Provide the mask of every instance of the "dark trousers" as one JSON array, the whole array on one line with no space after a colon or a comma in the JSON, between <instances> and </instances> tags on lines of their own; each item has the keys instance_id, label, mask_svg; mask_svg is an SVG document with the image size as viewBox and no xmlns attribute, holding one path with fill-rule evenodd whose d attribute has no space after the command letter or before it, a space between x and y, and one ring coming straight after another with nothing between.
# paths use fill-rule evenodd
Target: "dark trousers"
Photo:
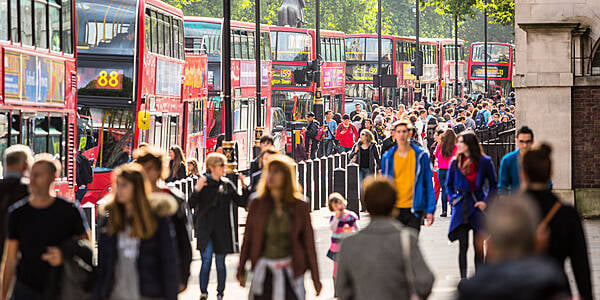
<instances>
[{"instance_id":1,"label":"dark trousers","mask_svg":"<svg viewBox=\"0 0 600 300\"><path fill-rule=\"evenodd\" d=\"M425 215L425 212L419 212L418 216L413 213L412 212L410 208L399 208L401 209L397 209L398 213L396 217L397 220L406 226L413 228L419 233L420 232L420 228L422 224L424 215Z\"/></svg>"},{"instance_id":2,"label":"dark trousers","mask_svg":"<svg viewBox=\"0 0 600 300\"><path fill-rule=\"evenodd\" d=\"M319 147L319 142L315 140L309 140L306 144L306 148L307 150L310 148L309 156L311 160L314 160L316 157L317 151Z\"/></svg>"},{"instance_id":3,"label":"dark trousers","mask_svg":"<svg viewBox=\"0 0 600 300\"><path fill-rule=\"evenodd\" d=\"M457 235L459 243L459 266L460 270L461 278L467 278L467 255L469 236L469 232L472 228L470 224L461 224L456 230ZM475 251L474 260L476 271L477 271L483 262L483 245L478 245L478 241L475 233L474 232L473 241L473 246Z\"/></svg>"},{"instance_id":4,"label":"dark trousers","mask_svg":"<svg viewBox=\"0 0 600 300\"><path fill-rule=\"evenodd\" d=\"M447 213L447 208L449 199L448 198L447 190L446 186L446 182L448 171L448 169L439 169L438 171L438 175L439 183L441 187L442 197L441 195L442 211L443 213Z\"/></svg>"},{"instance_id":5,"label":"dark trousers","mask_svg":"<svg viewBox=\"0 0 600 300\"><path fill-rule=\"evenodd\" d=\"M13 290L11 300L43 300L43 295L35 290L24 284L18 281L16 281Z\"/></svg>"}]
</instances>

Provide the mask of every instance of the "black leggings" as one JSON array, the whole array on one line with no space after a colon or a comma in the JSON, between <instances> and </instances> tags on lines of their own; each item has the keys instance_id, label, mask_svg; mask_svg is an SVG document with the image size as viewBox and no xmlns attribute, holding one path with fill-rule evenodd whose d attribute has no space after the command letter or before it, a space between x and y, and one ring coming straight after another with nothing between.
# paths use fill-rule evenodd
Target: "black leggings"
<instances>
[{"instance_id":1,"label":"black leggings","mask_svg":"<svg viewBox=\"0 0 600 300\"><path fill-rule=\"evenodd\" d=\"M467 255L469 236L469 231L473 229L471 225L467 224L461 224L456 230L456 234L458 238L459 244L459 259L458 257L461 278L466 278L467 274ZM473 239L473 246L475 250L475 255L474 260L476 272L480 266L483 262L483 241L474 232Z\"/></svg>"}]
</instances>

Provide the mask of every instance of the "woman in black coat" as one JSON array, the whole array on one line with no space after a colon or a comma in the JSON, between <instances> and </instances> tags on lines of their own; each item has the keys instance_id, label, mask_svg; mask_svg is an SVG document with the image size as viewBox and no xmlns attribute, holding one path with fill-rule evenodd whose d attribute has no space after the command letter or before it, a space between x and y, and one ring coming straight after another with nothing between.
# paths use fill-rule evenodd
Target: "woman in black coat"
<instances>
[{"instance_id":1,"label":"woman in black coat","mask_svg":"<svg viewBox=\"0 0 600 300\"><path fill-rule=\"evenodd\" d=\"M234 208L233 203L245 208L249 194L244 185L242 189L245 194L239 195L234 184L225 177L225 164L227 160L223 154L217 153L210 153L206 159L206 168L208 172L199 179L195 192L191 195L189 203L194 210L194 219L197 242L197 248L201 253L202 263L200 273L200 279L201 299L208 299L208 284L213 254L217 265L217 295L219 299L223 297L226 277L225 258L226 254L233 253L236 247L232 217ZM244 180L241 180L243 186Z\"/></svg>"},{"instance_id":2,"label":"woman in black coat","mask_svg":"<svg viewBox=\"0 0 600 300\"><path fill-rule=\"evenodd\" d=\"M550 186L552 164L550 159L551 147L545 144L541 144L524 153L522 160L522 182L526 189L526 194L531 197L540 210L541 216L549 219L547 226L549 233L549 238L545 254L554 260L559 268L564 272L565 260L569 257L581 299L588 300L593 300L592 291L591 274L586 241L580 216L576 208L561 203L557 196L552 193ZM552 212L555 206L557 209L553 215Z\"/></svg>"},{"instance_id":3,"label":"woman in black coat","mask_svg":"<svg viewBox=\"0 0 600 300\"><path fill-rule=\"evenodd\" d=\"M365 177L375 174L376 168L380 170L380 155L375 142L373 133L367 129L363 129L360 133L360 139L354 146L348 158L351 162L359 165L359 181L361 184Z\"/></svg>"},{"instance_id":4,"label":"woman in black coat","mask_svg":"<svg viewBox=\"0 0 600 300\"><path fill-rule=\"evenodd\" d=\"M164 181L168 182L172 182L183 179L187 177L187 165L186 167L183 151L178 145L174 145L170 147L169 154L170 159L169 166L169 177Z\"/></svg>"}]
</instances>

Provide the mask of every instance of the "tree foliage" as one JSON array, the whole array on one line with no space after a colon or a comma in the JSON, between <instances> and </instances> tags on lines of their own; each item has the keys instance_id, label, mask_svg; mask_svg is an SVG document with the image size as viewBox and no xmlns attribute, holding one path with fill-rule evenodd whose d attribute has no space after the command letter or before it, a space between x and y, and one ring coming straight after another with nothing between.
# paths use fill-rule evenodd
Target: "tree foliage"
<instances>
[{"instance_id":1,"label":"tree foliage","mask_svg":"<svg viewBox=\"0 0 600 300\"><path fill-rule=\"evenodd\" d=\"M421 9L420 24L420 36L431 38L447 37L451 39L454 35L454 13L459 16L459 29L458 36L468 43L476 41L483 41L483 17L482 12L485 0L420 0ZM321 29L336 30L348 33L376 33L377 9L377 0L321 0ZM384 34L415 36L415 0L382 0L382 30ZM514 38L514 30L511 25L514 14L514 0L488 0L487 6L490 19L488 26L488 41L512 42ZM213 17L222 17L222 0L165 0L169 3L182 9L185 15ZM232 19L254 23L254 0L232 0ZM272 25L277 24L277 10L281 4L281 0L261 0L261 22ZM307 22L306 27L315 28L315 0L306 0L305 17Z\"/></svg>"}]
</instances>

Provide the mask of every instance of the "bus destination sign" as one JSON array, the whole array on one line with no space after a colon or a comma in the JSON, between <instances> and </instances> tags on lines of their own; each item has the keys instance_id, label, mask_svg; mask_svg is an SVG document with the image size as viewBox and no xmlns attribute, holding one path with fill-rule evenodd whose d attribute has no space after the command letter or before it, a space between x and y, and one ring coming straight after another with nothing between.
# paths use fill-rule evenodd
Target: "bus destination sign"
<instances>
[{"instance_id":1,"label":"bus destination sign","mask_svg":"<svg viewBox=\"0 0 600 300\"><path fill-rule=\"evenodd\" d=\"M487 74L489 78L508 79L509 73L509 66L497 65L488 65L487 70ZM484 78L485 76L485 65L473 65L471 68L471 77Z\"/></svg>"}]
</instances>

